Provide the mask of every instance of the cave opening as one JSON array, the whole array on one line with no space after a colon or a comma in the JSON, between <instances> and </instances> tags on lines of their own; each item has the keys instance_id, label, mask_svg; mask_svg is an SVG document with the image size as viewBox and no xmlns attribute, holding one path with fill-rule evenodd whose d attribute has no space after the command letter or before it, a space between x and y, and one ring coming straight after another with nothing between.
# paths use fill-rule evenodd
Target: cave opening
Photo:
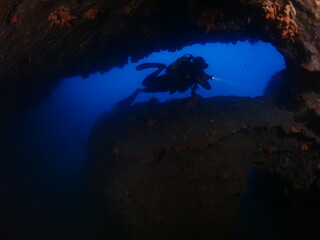
<instances>
[{"instance_id":1,"label":"cave opening","mask_svg":"<svg viewBox=\"0 0 320 240\"><path fill-rule=\"evenodd\" d=\"M155 53L135 63L130 62L122 68L115 68L105 74L97 73L91 75L87 78L75 77L62 80L57 88L48 99L38 107L31 110L17 122L12 131L10 155L12 164L18 159L17 167L21 183L15 183L20 190L26 191L25 196L28 200L22 206L28 206L23 209L17 209L22 219L34 212L32 225L43 212L53 217L44 221L53 221L59 229L59 218L67 215L69 221L80 214L75 214L82 205L88 203L88 194L80 190L85 181L82 170L87 153L85 146L94 123L101 113L111 110L115 103L131 94L136 88L141 87L141 82L152 70L137 72L134 67L143 62L160 62L168 65L184 54L191 54L195 56L202 56L207 62L209 66L206 72L217 77L217 80L212 82L212 90L199 89L198 93L203 97L226 96L256 97L261 96L270 78L277 72L285 68L284 58L272 45L262 42L252 44L248 42L239 42L235 44L225 44L219 43L189 46L175 52L166 52ZM135 103L147 101L152 97L156 97L162 102L175 98L185 98L190 96L190 91L171 95L167 93L143 93L138 96ZM82 198L82 202L74 204L74 198ZM17 202L25 200L22 198L14 200ZM78 226L74 226L73 232Z\"/></svg>"},{"instance_id":2,"label":"cave opening","mask_svg":"<svg viewBox=\"0 0 320 240\"><path fill-rule=\"evenodd\" d=\"M27 121L22 120L31 133L29 143L34 150L43 149L39 157L46 160L51 172L55 169L57 175L68 175L80 169L85 155L85 145L92 126L99 115L105 111L110 111L116 102L128 96L137 88L142 86L141 81L154 69L149 69L139 72L135 70L136 65L147 62L159 62L168 65L185 54L191 54L195 56L202 56L209 65L205 72L218 78L211 82L212 89L208 91L200 86L198 93L203 97L226 96L256 97L261 96L270 78L277 72L285 68L284 58L271 44L260 42L252 44L248 42L239 42L235 44L226 44L218 43L202 45L198 44L186 47L175 52L164 51L152 54L136 63L130 62L122 68L115 68L106 73L99 73L93 74L86 79L79 77L64 79L53 93L40 107L28 113ZM185 98L190 96L190 90L183 93L143 93L137 97L136 102L148 101L152 97L156 97L162 102L175 98Z\"/></svg>"}]
</instances>

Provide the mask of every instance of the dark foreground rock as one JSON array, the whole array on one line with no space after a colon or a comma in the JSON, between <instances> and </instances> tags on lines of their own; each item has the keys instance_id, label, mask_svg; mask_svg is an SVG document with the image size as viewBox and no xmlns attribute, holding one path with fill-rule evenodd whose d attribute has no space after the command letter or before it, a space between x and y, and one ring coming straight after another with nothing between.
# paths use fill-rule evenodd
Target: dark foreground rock
<instances>
[{"instance_id":1,"label":"dark foreground rock","mask_svg":"<svg viewBox=\"0 0 320 240\"><path fill-rule=\"evenodd\" d=\"M297 123L298 113L275 107L273 101L265 97L258 98L217 97L209 99L201 99L197 102L190 100L173 100L166 103L150 102L142 104L137 104L123 111L103 115L97 122L88 144L91 154L89 161L94 178L94 182L103 193L108 212L122 223L123 231L128 233L128 239L228 239L232 236L236 239L241 239L241 224L249 213L241 214L247 194L247 179L250 167L280 177L276 184L281 201L275 201L273 195L276 190L270 192L271 201L261 200L269 209L266 217L265 213L258 214L259 219L272 218L271 222L276 232L273 239L282 239L300 235L310 239L314 236L319 237L316 226L319 220L305 212L305 208L319 198L317 189L319 184L319 140L316 134L307 127L301 118ZM317 212L317 205L312 204L313 213ZM256 184L258 189L271 187ZM250 232L259 230L250 228Z\"/></svg>"}]
</instances>

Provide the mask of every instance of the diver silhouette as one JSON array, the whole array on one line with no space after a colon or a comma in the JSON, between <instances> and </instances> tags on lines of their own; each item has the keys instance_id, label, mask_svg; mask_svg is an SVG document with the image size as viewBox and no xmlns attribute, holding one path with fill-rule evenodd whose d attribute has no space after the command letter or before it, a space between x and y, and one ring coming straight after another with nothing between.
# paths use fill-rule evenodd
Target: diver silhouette
<instances>
[{"instance_id":1,"label":"diver silhouette","mask_svg":"<svg viewBox=\"0 0 320 240\"><path fill-rule=\"evenodd\" d=\"M178 59L167 67L165 64L157 63L144 63L137 66L136 70L140 71L149 68L159 68L144 79L142 83L145 88L139 88L135 90L133 94L126 98L116 103L115 109L119 109L130 105L141 92L145 92L149 93L156 92L165 92L169 91L171 95L177 91L182 93L191 88L191 95L194 96L196 95L196 89L198 89L198 84L204 88L210 91L211 86L207 80L214 79L214 77L209 75L203 70L209 66L202 57L194 57L190 54L186 54ZM166 69L165 73L159 76L158 76L162 70Z\"/></svg>"}]
</instances>

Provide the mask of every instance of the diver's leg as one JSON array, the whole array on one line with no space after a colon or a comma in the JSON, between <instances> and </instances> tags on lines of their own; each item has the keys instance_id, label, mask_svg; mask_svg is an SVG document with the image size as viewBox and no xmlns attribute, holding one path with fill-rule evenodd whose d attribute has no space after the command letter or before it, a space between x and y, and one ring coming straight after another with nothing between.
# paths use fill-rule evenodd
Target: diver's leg
<instances>
[{"instance_id":1,"label":"diver's leg","mask_svg":"<svg viewBox=\"0 0 320 240\"><path fill-rule=\"evenodd\" d=\"M155 71L146 77L142 82L143 85L147 87L152 86L152 80L153 82L156 77L157 79L158 74L166 68L166 65L164 64L157 64L157 66L155 66L159 69Z\"/></svg>"},{"instance_id":2,"label":"diver's leg","mask_svg":"<svg viewBox=\"0 0 320 240\"><path fill-rule=\"evenodd\" d=\"M143 89L139 89L139 88L134 91L136 92L134 92L128 97L116 103L116 106L115 104L114 109L120 109L125 107L131 104L139 94L139 93L143 91Z\"/></svg>"},{"instance_id":3,"label":"diver's leg","mask_svg":"<svg viewBox=\"0 0 320 240\"><path fill-rule=\"evenodd\" d=\"M128 97L116 103L116 106L115 104L114 109L120 109L125 107L131 104L141 92L152 93L156 92L158 91L150 88L141 88L143 89L138 88Z\"/></svg>"},{"instance_id":4,"label":"diver's leg","mask_svg":"<svg viewBox=\"0 0 320 240\"><path fill-rule=\"evenodd\" d=\"M161 68L166 64L158 63L143 63L141 64L137 66L136 65L136 70L140 71L145 69L152 68Z\"/></svg>"}]
</instances>

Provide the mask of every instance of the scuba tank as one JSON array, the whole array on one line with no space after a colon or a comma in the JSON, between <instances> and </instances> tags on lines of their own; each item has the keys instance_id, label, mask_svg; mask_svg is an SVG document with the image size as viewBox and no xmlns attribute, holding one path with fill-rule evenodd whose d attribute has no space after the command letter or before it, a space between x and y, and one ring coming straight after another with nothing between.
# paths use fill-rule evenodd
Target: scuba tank
<instances>
[{"instance_id":1,"label":"scuba tank","mask_svg":"<svg viewBox=\"0 0 320 240\"><path fill-rule=\"evenodd\" d=\"M191 54L186 54L184 55L176 60L176 61L167 66L166 71L169 74L174 74L176 76L181 75L179 74L183 73L183 68L188 65L191 65L194 58Z\"/></svg>"}]
</instances>

